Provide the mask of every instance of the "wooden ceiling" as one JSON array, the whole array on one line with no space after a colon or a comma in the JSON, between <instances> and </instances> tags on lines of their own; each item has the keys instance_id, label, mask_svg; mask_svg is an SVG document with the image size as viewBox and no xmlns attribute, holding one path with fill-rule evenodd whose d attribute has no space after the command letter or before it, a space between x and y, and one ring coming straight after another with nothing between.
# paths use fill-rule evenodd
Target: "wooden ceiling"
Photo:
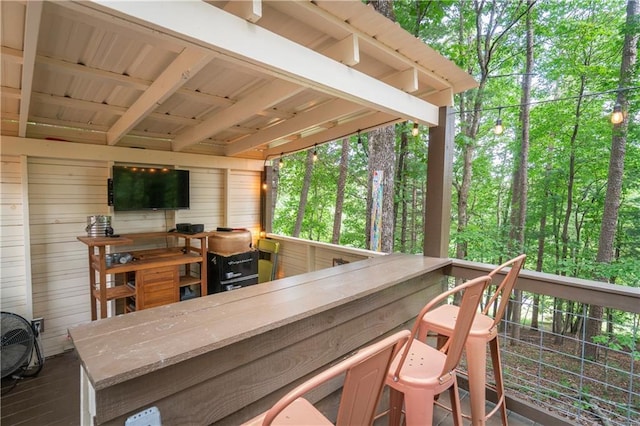
<instances>
[{"instance_id":1,"label":"wooden ceiling","mask_svg":"<svg viewBox=\"0 0 640 426\"><path fill-rule=\"evenodd\" d=\"M395 122L408 120L430 126L437 124L437 107L451 105L453 95L476 86L476 82L456 65L360 1L251 1L78 2L68 1L1 1L1 93L2 135L258 159L302 149Z\"/></svg>"}]
</instances>

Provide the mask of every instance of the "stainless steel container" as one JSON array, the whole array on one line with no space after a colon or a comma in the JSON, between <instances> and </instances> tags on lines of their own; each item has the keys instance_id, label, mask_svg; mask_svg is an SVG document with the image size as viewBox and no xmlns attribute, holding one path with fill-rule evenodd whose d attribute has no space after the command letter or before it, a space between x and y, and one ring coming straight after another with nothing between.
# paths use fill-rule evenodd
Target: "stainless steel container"
<instances>
[{"instance_id":1,"label":"stainless steel container","mask_svg":"<svg viewBox=\"0 0 640 426\"><path fill-rule=\"evenodd\" d=\"M105 215L94 215L92 216L87 216L87 225L85 229L88 237L104 237L106 232L107 228L111 227L111 216Z\"/></svg>"}]
</instances>

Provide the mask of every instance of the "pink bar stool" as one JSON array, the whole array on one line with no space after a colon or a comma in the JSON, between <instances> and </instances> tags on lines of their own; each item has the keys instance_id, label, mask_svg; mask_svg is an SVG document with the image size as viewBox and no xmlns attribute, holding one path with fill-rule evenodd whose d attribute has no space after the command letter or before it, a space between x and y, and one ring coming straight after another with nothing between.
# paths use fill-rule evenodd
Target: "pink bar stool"
<instances>
[{"instance_id":1,"label":"pink bar stool","mask_svg":"<svg viewBox=\"0 0 640 426\"><path fill-rule=\"evenodd\" d=\"M404 405L405 422L409 426L423 426L432 424L435 396L449 389L455 425L461 425L462 421L456 371L465 343L485 287L492 279L488 276L483 276L469 281L439 295L428 303L417 316L412 331L412 338L395 358L388 373L386 383L390 388L389 425L399 426ZM423 318L428 312L450 296L462 292L460 314L450 337L443 348L438 350L415 338Z\"/></svg>"},{"instance_id":2,"label":"pink bar stool","mask_svg":"<svg viewBox=\"0 0 640 426\"><path fill-rule=\"evenodd\" d=\"M524 254L506 262L492 271L489 275L494 278L497 273L510 266L510 270L492 295L485 307L474 319L466 342L466 354L471 412L472 425L484 425L487 419L500 410L503 425L507 425L507 411L505 399L500 353L498 341L498 326L502 319L517 278L526 258ZM423 341L429 331L435 332L440 336L451 336L453 332L460 309L453 305L443 305L426 314L422 320L418 335ZM496 387L488 386L495 390L498 399L495 407L487 415L485 411L486 381L486 344L489 344ZM497 302L497 308L492 318L489 312Z\"/></svg>"},{"instance_id":3,"label":"pink bar stool","mask_svg":"<svg viewBox=\"0 0 640 426\"><path fill-rule=\"evenodd\" d=\"M410 334L408 330L403 330L360 350L354 355L322 372L298 386L291 391L274 404L271 409L254 418L242 426L249 426L288 425L292 426L309 425L333 425L330 421L307 400L302 396L322 384L333 378L345 373L344 381L336 422L337 426L364 425L371 425L374 421L376 409L381 396L384 383L391 362L402 346L409 340Z\"/></svg>"}]
</instances>

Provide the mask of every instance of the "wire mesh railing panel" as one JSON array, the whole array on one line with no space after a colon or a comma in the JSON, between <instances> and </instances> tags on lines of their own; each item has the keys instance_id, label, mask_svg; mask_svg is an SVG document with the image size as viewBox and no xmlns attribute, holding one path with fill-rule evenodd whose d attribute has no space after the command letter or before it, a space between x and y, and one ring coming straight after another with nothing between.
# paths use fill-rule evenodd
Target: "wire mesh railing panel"
<instances>
[{"instance_id":1,"label":"wire mesh railing panel","mask_svg":"<svg viewBox=\"0 0 640 426\"><path fill-rule=\"evenodd\" d=\"M589 316L589 306L568 300L562 300L539 294L521 292L512 299L500 325L499 338L506 395L527 401L545 411L549 411L564 417L570 422L586 425L640 425L640 314L604 308L602 318ZM493 373L488 352L487 382L493 384ZM595 326L595 331L588 337L587 328ZM464 371L466 363L463 359L460 368ZM453 276L449 285L456 285ZM520 315L514 315L518 310Z\"/></svg>"},{"instance_id":2,"label":"wire mesh railing panel","mask_svg":"<svg viewBox=\"0 0 640 426\"><path fill-rule=\"evenodd\" d=\"M554 411L579 424L596 425L640 425L640 391L638 314L610 310L604 319L589 317L589 306L566 301L547 300L542 296L536 298L530 293L522 293L521 301L511 300L510 309L501 323L500 342L506 390L521 398L531 400L544 409ZM548 302L541 320L533 321L532 312L540 312L540 301ZM598 330L596 335L588 339L586 325L591 322L598 325ZM521 319L517 323L512 320L514 309L520 309ZM534 300L538 302L538 309L533 309Z\"/></svg>"}]
</instances>

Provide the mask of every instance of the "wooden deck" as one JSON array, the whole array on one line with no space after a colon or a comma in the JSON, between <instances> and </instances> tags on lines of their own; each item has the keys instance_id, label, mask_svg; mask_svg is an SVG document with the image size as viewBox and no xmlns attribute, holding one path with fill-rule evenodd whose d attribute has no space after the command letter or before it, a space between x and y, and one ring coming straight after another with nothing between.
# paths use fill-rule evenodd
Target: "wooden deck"
<instances>
[{"instance_id":1,"label":"wooden deck","mask_svg":"<svg viewBox=\"0 0 640 426\"><path fill-rule=\"evenodd\" d=\"M80 425L80 361L75 351L70 351L46 359L44 366L40 373L35 377L24 378L17 381L7 378L2 380L1 417L0 422L3 426L16 425L38 425L75 426Z\"/></svg>"},{"instance_id":2,"label":"wooden deck","mask_svg":"<svg viewBox=\"0 0 640 426\"><path fill-rule=\"evenodd\" d=\"M47 359L43 369L37 377L21 379L11 391L12 380L2 380L1 416L0 423L4 426L30 425L47 426L75 426L80 425L80 379L79 371L80 365L79 359L75 351L71 351ZM434 425L447 426L453 424L450 414L441 409L436 408ZM509 422L510 426L533 426L537 424L515 413L509 413ZM490 420L488 426L499 425L499 417ZM463 405L468 411L466 393L462 392ZM376 422L376 426L386 425L386 421L383 417ZM443 397L449 397L446 392Z\"/></svg>"}]
</instances>

